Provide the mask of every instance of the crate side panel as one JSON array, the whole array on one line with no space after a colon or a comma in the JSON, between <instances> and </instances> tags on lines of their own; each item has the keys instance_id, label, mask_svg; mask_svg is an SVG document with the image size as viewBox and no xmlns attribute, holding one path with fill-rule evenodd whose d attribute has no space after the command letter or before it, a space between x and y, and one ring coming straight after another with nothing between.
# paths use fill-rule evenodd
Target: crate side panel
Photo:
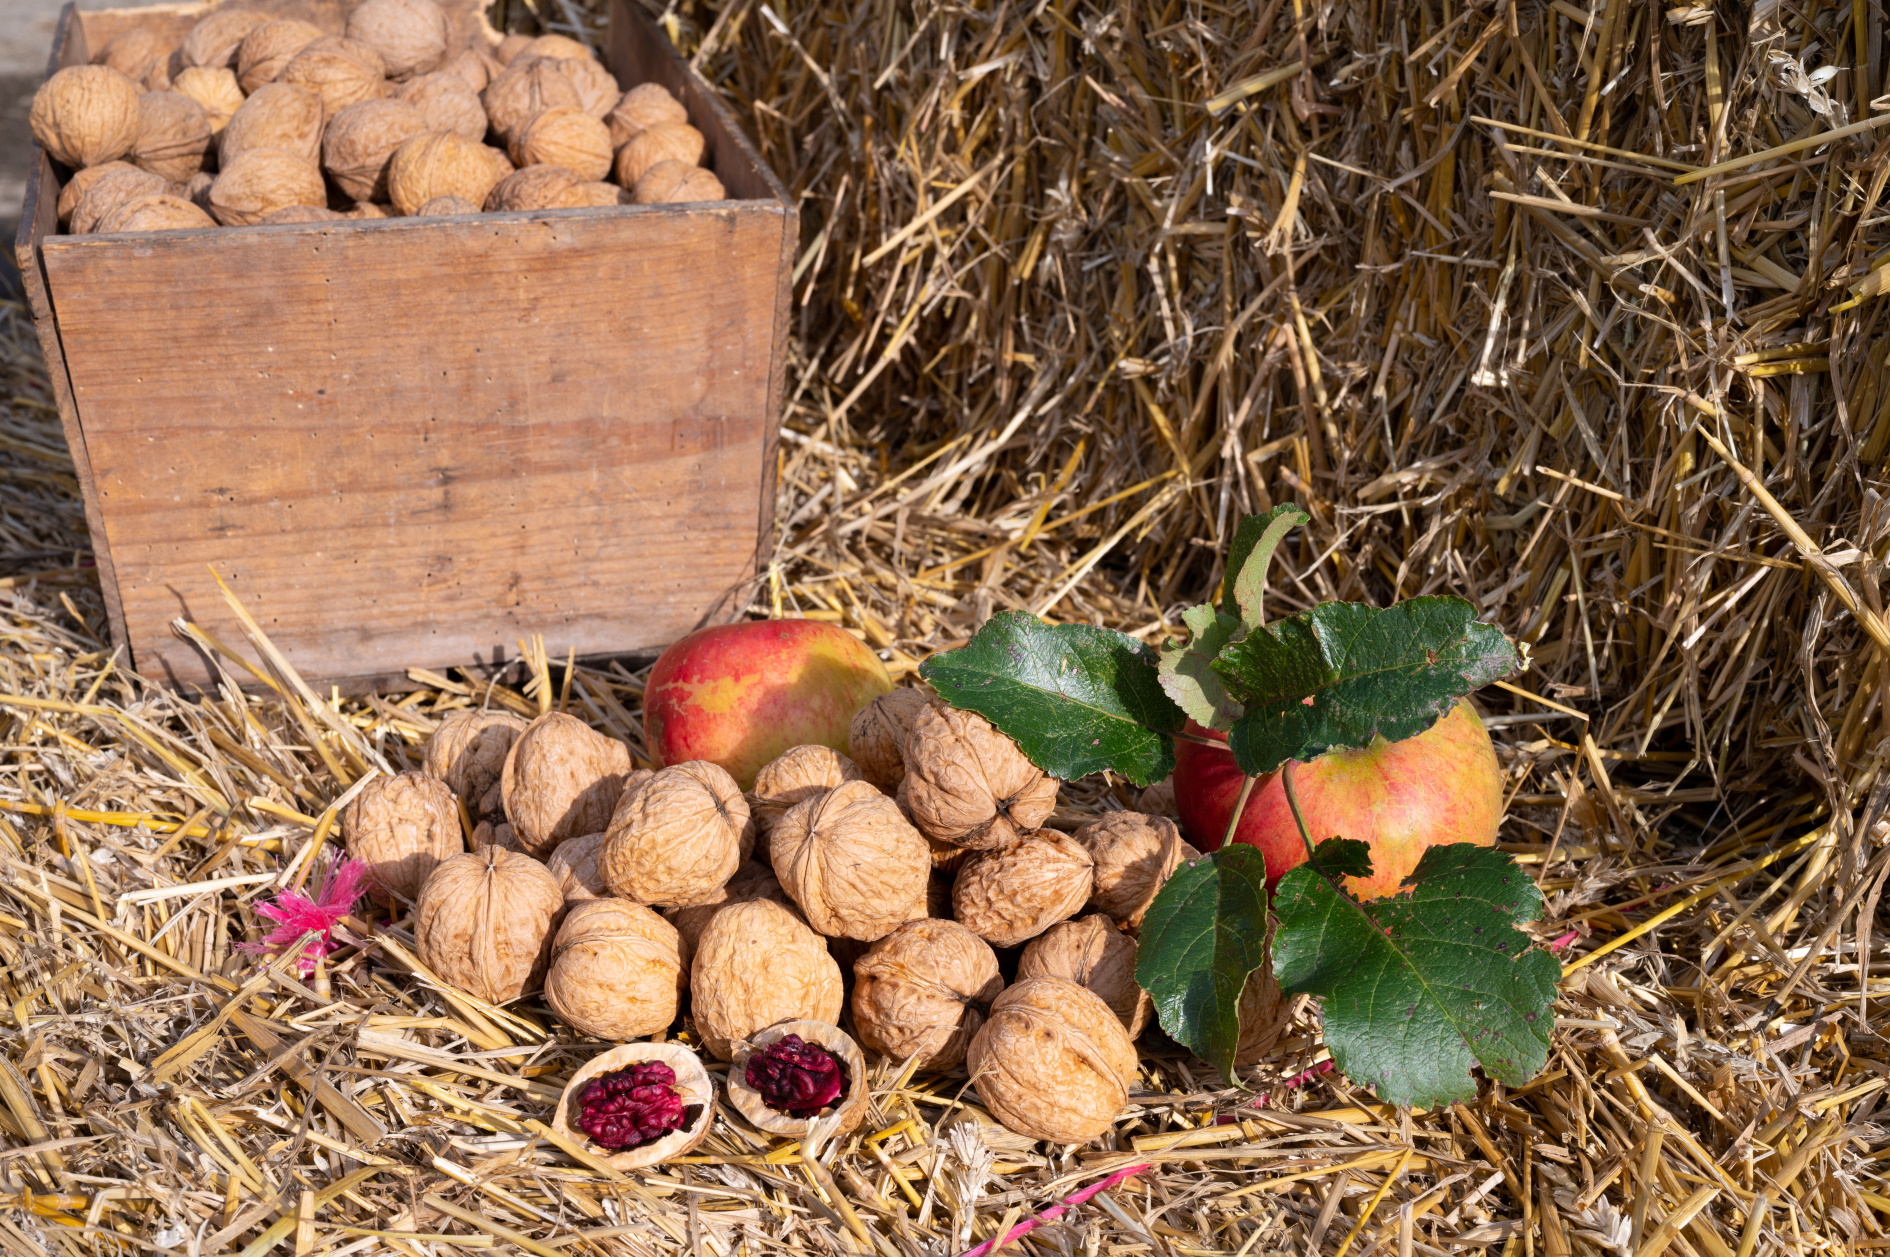
<instances>
[{"instance_id":1,"label":"crate side panel","mask_svg":"<svg viewBox=\"0 0 1890 1257\"><path fill-rule=\"evenodd\" d=\"M43 250L138 667L189 684L205 679L201 662L168 629L179 614L234 636L206 567L216 564L289 658L314 679L510 657L521 634L543 632L553 652L604 653L657 647L691 628L753 570L765 434L772 424L768 380L784 215L766 206L476 221L364 223L333 230L291 229L52 241Z\"/></svg>"}]
</instances>

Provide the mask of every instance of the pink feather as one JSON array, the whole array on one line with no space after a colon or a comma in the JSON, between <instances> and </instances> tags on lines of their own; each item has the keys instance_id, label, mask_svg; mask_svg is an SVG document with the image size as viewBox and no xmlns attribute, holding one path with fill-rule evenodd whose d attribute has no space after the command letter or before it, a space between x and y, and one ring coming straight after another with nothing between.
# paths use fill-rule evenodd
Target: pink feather
<instances>
[{"instance_id":1,"label":"pink feather","mask_svg":"<svg viewBox=\"0 0 1890 1257\"><path fill-rule=\"evenodd\" d=\"M342 946L332 936L341 919L352 911L365 886L369 867L364 862L351 859L332 860L316 889L314 899L289 889L278 894L272 902L254 904L257 914L278 923L277 928L259 942L242 944L242 950L257 953L280 953L311 932L315 932L299 961L302 976L312 973L318 960Z\"/></svg>"}]
</instances>

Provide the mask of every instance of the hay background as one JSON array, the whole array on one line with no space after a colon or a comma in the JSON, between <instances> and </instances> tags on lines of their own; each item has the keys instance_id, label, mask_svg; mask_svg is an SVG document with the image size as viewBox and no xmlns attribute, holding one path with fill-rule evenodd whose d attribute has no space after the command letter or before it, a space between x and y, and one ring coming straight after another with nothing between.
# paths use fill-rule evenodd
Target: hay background
<instances>
[{"instance_id":1,"label":"hay background","mask_svg":"<svg viewBox=\"0 0 1890 1257\"><path fill-rule=\"evenodd\" d=\"M1514 796L1504 840L1538 872L1570 960L1628 940L1568 979L1548 1075L1451 1113L1383 1114L1330 1072L1285 1085L1320 1054L1309 1035L1289 1036L1254 1109L1183 1059L1154 1049L1132 1112L1095 1147L1031 1150L949 1100L957 1086L882 1087L864 1135L803 1161L722 1126L698 1163L612 1181L534 1137L560 1077L589 1052L550 1022L512 1019L403 973L397 924L313 989L276 974L247 995L252 902L306 857L321 813L366 766L405 767L437 714L464 703L563 704L637 746L638 674L616 667L540 670L497 691L417 674L413 693L331 707L312 694L187 700L145 688L111 659L70 468L29 330L11 309L0 335L8 404L0 430L0 1191L0 1247L13 1251L452 1251L513 1244L541 1253L852 1251L945 1254L996 1234L1107 1168L1152 1158L1154 1168L1013 1247L1040 1253L1463 1253L1728 1257L1883 1247L1886 1041L1877 1034L1886 795L1882 565L1890 524L1875 476L1890 439L1882 302L1838 306L1890 251L1883 197L1890 133L1875 129L1677 186L1672 175L1869 119L1885 35L1876 5L1265 0L1261 3L903 5L870 0L793 7L743 1L666 11L671 35L726 92L804 204L779 544L752 607L845 622L908 668L1004 606L1160 637L1216 579L1219 544L1240 514L1291 497L1314 512L1275 586L1278 604L1459 592L1533 648L1522 691L1486 693ZM1095 783L1068 792L1061 825L1129 797ZM593 18L565 0L536 14L520 0L510 18L570 29ZM312 1106L289 1074L339 1089ZM367 1148L362 1115L397 1129Z\"/></svg>"}]
</instances>

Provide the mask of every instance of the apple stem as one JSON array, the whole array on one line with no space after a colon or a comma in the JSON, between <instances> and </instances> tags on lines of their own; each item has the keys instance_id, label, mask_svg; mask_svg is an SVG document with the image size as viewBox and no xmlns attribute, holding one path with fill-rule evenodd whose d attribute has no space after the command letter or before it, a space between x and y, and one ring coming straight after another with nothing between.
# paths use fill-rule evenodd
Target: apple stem
<instances>
[{"instance_id":1,"label":"apple stem","mask_svg":"<svg viewBox=\"0 0 1890 1257\"><path fill-rule=\"evenodd\" d=\"M1280 771L1286 799L1306 849L1309 862L1313 857L1314 847L1299 802L1293 776L1294 761L1288 759L1281 767Z\"/></svg>"},{"instance_id":2,"label":"apple stem","mask_svg":"<svg viewBox=\"0 0 1890 1257\"><path fill-rule=\"evenodd\" d=\"M1250 796L1256 786L1257 778L1251 775L1245 775L1235 807L1232 811L1223 839L1223 847L1236 841L1236 834Z\"/></svg>"}]
</instances>

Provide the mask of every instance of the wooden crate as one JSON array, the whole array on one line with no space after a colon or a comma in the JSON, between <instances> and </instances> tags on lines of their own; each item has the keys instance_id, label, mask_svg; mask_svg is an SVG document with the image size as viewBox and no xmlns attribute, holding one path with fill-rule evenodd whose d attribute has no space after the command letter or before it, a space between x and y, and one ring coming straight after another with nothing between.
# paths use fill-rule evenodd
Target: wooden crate
<instances>
[{"instance_id":1,"label":"wooden crate","mask_svg":"<svg viewBox=\"0 0 1890 1257\"><path fill-rule=\"evenodd\" d=\"M625 84L660 81L685 103L731 200L717 203L80 236L58 234L60 171L41 153L28 192L16 249L80 481L114 636L144 675L186 688L212 680L209 661L172 628L184 616L228 642L242 639L210 572L220 573L290 661L311 680L355 690L396 684L409 666L488 665L516 657L518 640L537 631L554 657L646 652L736 610L770 536L795 207L732 118L639 9L613 0L606 62ZM60 22L52 68L78 64L127 25L154 25L181 36L208 5L79 13L69 3ZM292 11L338 32L345 7L309 0Z\"/></svg>"}]
</instances>

